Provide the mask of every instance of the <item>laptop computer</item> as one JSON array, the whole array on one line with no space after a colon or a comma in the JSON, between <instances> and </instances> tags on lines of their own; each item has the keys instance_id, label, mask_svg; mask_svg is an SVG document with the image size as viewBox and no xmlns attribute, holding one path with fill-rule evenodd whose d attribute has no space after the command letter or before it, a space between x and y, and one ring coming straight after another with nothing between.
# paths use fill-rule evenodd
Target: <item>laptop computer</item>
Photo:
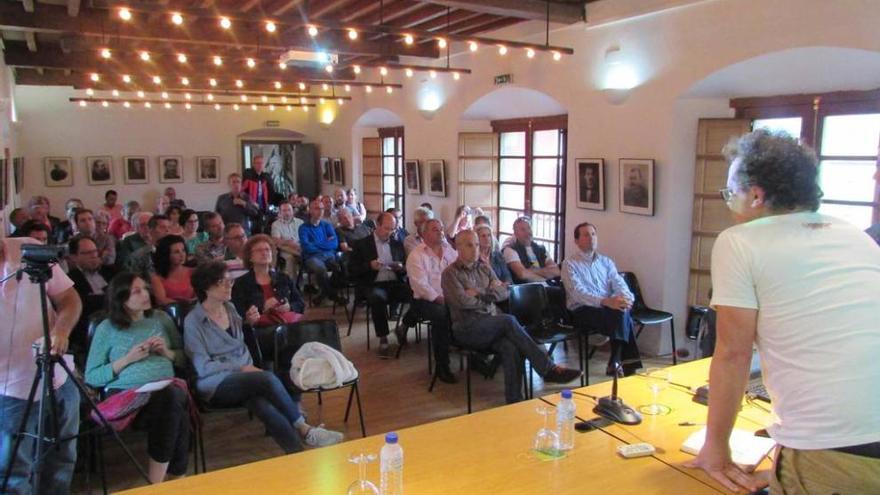
<instances>
[{"instance_id":1,"label":"laptop computer","mask_svg":"<svg viewBox=\"0 0 880 495\"><path fill-rule=\"evenodd\" d=\"M746 395L765 402L770 403L771 401L763 382L762 377L760 363L760 358L758 353L754 351L751 366L749 379L746 390Z\"/></svg>"}]
</instances>

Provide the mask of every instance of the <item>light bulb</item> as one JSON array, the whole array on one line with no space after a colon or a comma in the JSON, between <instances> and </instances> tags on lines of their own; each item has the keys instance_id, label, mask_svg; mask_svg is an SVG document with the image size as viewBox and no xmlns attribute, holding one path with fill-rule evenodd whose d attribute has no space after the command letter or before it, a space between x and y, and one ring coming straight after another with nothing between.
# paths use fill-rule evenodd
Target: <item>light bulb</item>
<instances>
[{"instance_id":1,"label":"light bulb","mask_svg":"<svg viewBox=\"0 0 880 495\"><path fill-rule=\"evenodd\" d=\"M264 103L266 103L268 100L267 96L263 95L265 96L261 96L261 101Z\"/></svg>"},{"instance_id":2,"label":"light bulb","mask_svg":"<svg viewBox=\"0 0 880 495\"><path fill-rule=\"evenodd\" d=\"M258 110L257 109L257 105L253 104L252 103L251 108L254 111Z\"/></svg>"},{"instance_id":3,"label":"light bulb","mask_svg":"<svg viewBox=\"0 0 880 495\"><path fill-rule=\"evenodd\" d=\"M235 82L235 86L239 88L242 88L243 86L243 81L241 80L236 80Z\"/></svg>"},{"instance_id":4,"label":"light bulb","mask_svg":"<svg viewBox=\"0 0 880 495\"><path fill-rule=\"evenodd\" d=\"M153 76L152 80L156 85L161 84L161 77L159 76Z\"/></svg>"},{"instance_id":5,"label":"light bulb","mask_svg":"<svg viewBox=\"0 0 880 495\"><path fill-rule=\"evenodd\" d=\"M85 107L87 106L87 102L83 100L79 101L79 106L81 107Z\"/></svg>"},{"instance_id":6,"label":"light bulb","mask_svg":"<svg viewBox=\"0 0 880 495\"><path fill-rule=\"evenodd\" d=\"M233 108L236 112L237 111L240 109L240 106L237 104L233 104Z\"/></svg>"},{"instance_id":7,"label":"light bulb","mask_svg":"<svg viewBox=\"0 0 880 495\"><path fill-rule=\"evenodd\" d=\"M213 63L218 66L220 66L224 63L223 62L222 58L218 56L214 56L213 59Z\"/></svg>"},{"instance_id":8,"label":"light bulb","mask_svg":"<svg viewBox=\"0 0 880 495\"><path fill-rule=\"evenodd\" d=\"M406 34L404 38L404 41L406 45L411 45L414 43L414 39L412 35L410 34Z\"/></svg>"},{"instance_id":9,"label":"light bulb","mask_svg":"<svg viewBox=\"0 0 880 495\"><path fill-rule=\"evenodd\" d=\"M106 59L110 59L112 55L110 50L106 48L103 48L100 53L102 57Z\"/></svg>"},{"instance_id":10,"label":"light bulb","mask_svg":"<svg viewBox=\"0 0 880 495\"><path fill-rule=\"evenodd\" d=\"M209 80L209 85L213 87L215 87L217 86L217 82L216 79L212 78L210 79Z\"/></svg>"},{"instance_id":11,"label":"light bulb","mask_svg":"<svg viewBox=\"0 0 880 495\"><path fill-rule=\"evenodd\" d=\"M508 50L507 51L507 47L504 45L499 45L498 51L499 55L506 55Z\"/></svg>"},{"instance_id":12,"label":"light bulb","mask_svg":"<svg viewBox=\"0 0 880 495\"><path fill-rule=\"evenodd\" d=\"M560 61L562 57L561 53L558 51L553 51L553 57L554 61Z\"/></svg>"},{"instance_id":13,"label":"light bulb","mask_svg":"<svg viewBox=\"0 0 880 495\"><path fill-rule=\"evenodd\" d=\"M527 48L526 53L526 54L529 59L534 58L535 54L535 51L531 48Z\"/></svg>"},{"instance_id":14,"label":"light bulb","mask_svg":"<svg viewBox=\"0 0 880 495\"><path fill-rule=\"evenodd\" d=\"M388 72L387 68L383 66L384 67L380 67L380 75L383 76L387 76Z\"/></svg>"},{"instance_id":15,"label":"light bulb","mask_svg":"<svg viewBox=\"0 0 880 495\"><path fill-rule=\"evenodd\" d=\"M307 106L303 106L302 108L305 113L309 112L309 107Z\"/></svg>"},{"instance_id":16,"label":"light bulb","mask_svg":"<svg viewBox=\"0 0 880 495\"><path fill-rule=\"evenodd\" d=\"M192 107L192 105L191 104L187 102L184 106L186 110L190 110Z\"/></svg>"},{"instance_id":17,"label":"light bulb","mask_svg":"<svg viewBox=\"0 0 880 495\"><path fill-rule=\"evenodd\" d=\"M189 85L189 79L186 77L182 77L181 80L182 85L187 86Z\"/></svg>"},{"instance_id":18,"label":"light bulb","mask_svg":"<svg viewBox=\"0 0 880 495\"><path fill-rule=\"evenodd\" d=\"M282 70L286 70L287 66L288 65L284 62L279 62L279 68Z\"/></svg>"},{"instance_id":19,"label":"light bulb","mask_svg":"<svg viewBox=\"0 0 880 495\"><path fill-rule=\"evenodd\" d=\"M219 104L215 104L214 106L215 110L219 110L218 111L221 109L221 105Z\"/></svg>"},{"instance_id":20,"label":"light bulb","mask_svg":"<svg viewBox=\"0 0 880 495\"><path fill-rule=\"evenodd\" d=\"M319 103L323 105L326 101L325 98L321 97L320 99L319 97Z\"/></svg>"},{"instance_id":21,"label":"light bulb","mask_svg":"<svg viewBox=\"0 0 880 495\"><path fill-rule=\"evenodd\" d=\"M246 63L249 68L254 68L256 65L256 63L254 59L252 58L247 58L247 59Z\"/></svg>"},{"instance_id":22,"label":"light bulb","mask_svg":"<svg viewBox=\"0 0 880 495\"><path fill-rule=\"evenodd\" d=\"M292 106L290 105L288 105L285 107L288 112L292 111Z\"/></svg>"},{"instance_id":23,"label":"light bulb","mask_svg":"<svg viewBox=\"0 0 880 495\"><path fill-rule=\"evenodd\" d=\"M305 91L306 87L305 83L301 82L298 85L299 90L303 91L304 89Z\"/></svg>"},{"instance_id":24,"label":"light bulb","mask_svg":"<svg viewBox=\"0 0 880 495\"><path fill-rule=\"evenodd\" d=\"M172 14L171 19L172 23L176 25L182 25L183 21L183 16L179 13L176 12Z\"/></svg>"},{"instance_id":25,"label":"light bulb","mask_svg":"<svg viewBox=\"0 0 880 495\"><path fill-rule=\"evenodd\" d=\"M344 87L344 89L346 92L350 92L351 90L351 86L348 84L347 83Z\"/></svg>"},{"instance_id":26,"label":"light bulb","mask_svg":"<svg viewBox=\"0 0 880 495\"><path fill-rule=\"evenodd\" d=\"M131 11L127 8L121 8L118 13L119 17L123 20L125 21L129 21L132 17Z\"/></svg>"},{"instance_id":27,"label":"light bulb","mask_svg":"<svg viewBox=\"0 0 880 495\"><path fill-rule=\"evenodd\" d=\"M361 72L361 67L358 65L354 65L353 68L354 73L356 74L360 74Z\"/></svg>"},{"instance_id":28,"label":"light bulb","mask_svg":"<svg viewBox=\"0 0 880 495\"><path fill-rule=\"evenodd\" d=\"M109 104L106 100L104 101L102 101L102 106L106 108L107 106L108 108Z\"/></svg>"},{"instance_id":29,"label":"light bulb","mask_svg":"<svg viewBox=\"0 0 880 495\"><path fill-rule=\"evenodd\" d=\"M358 37L358 33L357 31L353 29L349 29L348 32L348 38L351 40L356 40Z\"/></svg>"},{"instance_id":30,"label":"light bulb","mask_svg":"<svg viewBox=\"0 0 880 495\"><path fill-rule=\"evenodd\" d=\"M276 108L274 104L270 104L269 106L269 110L272 111L274 111Z\"/></svg>"},{"instance_id":31,"label":"light bulb","mask_svg":"<svg viewBox=\"0 0 880 495\"><path fill-rule=\"evenodd\" d=\"M240 97L241 101L246 102L247 102L248 98L247 95L241 95Z\"/></svg>"},{"instance_id":32,"label":"light bulb","mask_svg":"<svg viewBox=\"0 0 880 495\"><path fill-rule=\"evenodd\" d=\"M412 69L406 67L405 72L406 77L410 78L412 77L414 73Z\"/></svg>"},{"instance_id":33,"label":"light bulb","mask_svg":"<svg viewBox=\"0 0 880 495\"><path fill-rule=\"evenodd\" d=\"M276 27L275 23L271 21L267 21L265 24L265 28L268 32L273 33L276 31Z\"/></svg>"},{"instance_id":34,"label":"light bulb","mask_svg":"<svg viewBox=\"0 0 880 495\"><path fill-rule=\"evenodd\" d=\"M209 93L208 93L206 97L208 101L213 101L214 99L214 98L213 94Z\"/></svg>"},{"instance_id":35,"label":"light bulb","mask_svg":"<svg viewBox=\"0 0 880 495\"><path fill-rule=\"evenodd\" d=\"M130 102L126 101L122 103L125 108L130 108L131 105Z\"/></svg>"},{"instance_id":36,"label":"light bulb","mask_svg":"<svg viewBox=\"0 0 880 495\"><path fill-rule=\"evenodd\" d=\"M151 57L148 51L141 51L140 53L140 57L142 61L149 61Z\"/></svg>"},{"instance_id":37,"label":"light bulb","mask_svg":"<svg viewBox=\"0 0 880 495\"><path fill-rule=\"evenodd\" d=\"M94 94L94 90L92 88L88 88L86 91L86 94L89 96L93 96Z\"/></svg>"},{"instance_id":38,"label":"light bulb","mask_svg":"<svg viewBox=\"0 0 880 495\"><path fill-rule=\"evenodd\" d=\"M368 85L365 88L366 93L372 93L372 87Z\"/></svg>"},{"instance_id":39,"label":"light bulb","mask_svg":"<svg viewBox=\"0 0 880 495\"><path fill-rule=\"evenodd\" d=\"M309 36L314 37L316 37L318 33L318 30L316 26L312 25L311 24L308 28L308 32Z\"/></svg>"},{"instance_id":40,"label":"light bulb","mask_svg":"<svg viewBox=\"0 0 880 495\"><path fill-rule=\"evenodd\" d=\"M327 64L325 67L325 71L329 73L333 73L334 68L333 67L331 64Z\"/></svg>"},{"instance_id":41,"label":"light bulb","mask_svg":"<svg viewBox=\"0 0 880 495\"><path fill-rule=\"evenodd\" d=\"M438 47L442 49L443 49L447 47L447 41L443 38L439 38L437 39Z\"/></svg>"},{"instance_id":42,"label":"light bulb","mask_svg":"<svg viewBox=\"0 0 880 495\"><path fill-rule=\"evenodd\" d=\"M192 98L192 97L191 93L188 92L184 94L186 100L191 100Z\"/></svg>"},{"instance_id":43,"label":"light bulb","mask_svg":"<svg viewBox=\"0 0 880 495\"><path fill-rule=\"evenodd\" d=\"M460 74L457 72L453 72L453 79L457 81L458 80L460 79Z\"/></svg>"},{"instance_id":44,"label":"light bulb","mask_svg":"<svg viewBox=\"0 0 880 495\"><path fill-rule=\"evenodd\" d=\"M112 92L112 94L114 97L118 97L120 94L118 90L114 89Z\"/></svg>"},{"instance_id":45,"label":"light bulb","mask_svg":"<svg viewBox=\"0 0 880 495\"><path fill-rule=\"evenodd\" d=\"M288 98L286 96L282 96L281 98L281 102L286 104L288 102Z\"/></svg>"},{"instance_id":46,"label":"light bulb","mask_svg":"<svg viewBox=\"0 0 880 495\"><path fill-rule=\"evenodd\" d=\"M300 100L300 104L305 105L307 101L308 100L304 97L301 97Z\"/></svg>"},{"instance_id":47,"label":"light bulb","mask_svg":"<svg viewBox=\"0 0 880 495\"><path fill-rule=\"evenodd\" d=\"M322 90L326 91L329 90L329 85L327 83L323 83L322 86Z\"/></svg>"},{"instance_id":48,"label":"light bulb","mask_svg":"<svg viewBox=\"0 0 880 495\"><path fill-rule=\"evenodd\" d=\"M387 86L386 89L387 94L392 94L393 92L393 88L391 86Z\"/></svg>"},{"instance_id":49,"label":"light bulb","mask_svg":"<svg viewBox=\"0 0 880 495\"><path fill-rule=\"evenodd\" d=\"M273 83L276 90L280 90L282 87L282 86L281 82L277 81Z\"/></svg>"},{"instance_id":50,"label":"light bulb","mask_svg":"<svg viewBox=\"0 0 880 495\"><path fill-rule=\"evenodd\" d=\"M224 29L228 29L232 26L231 20L227 17L221 17L220 20L220 26Z\"/></svg>"},{"instance_id":51,"label":"light bulb","mask_svg":"<svg viewBox=\"0 0 880 495\"><path fill-rule=\"evenodd\" d=\"M342 105L344 104L344 100L341 98L337 98L337 104L341 106Z\"/></svg>"},{"instance_id":52,"label":"light bulb","mask_svg":"<svg viewBox=\"0 0 880 495\"><path fill-rule=\"evenodd\" d=\"M144 105L145 108L151 108L152 106L153 105L149 102L145 102Z\"/></svg>"},{"instance_id":53,"label":"light bulb","mask_svg":"<svg viewBox=\"0 0 880 495\"><path fill-rule=\"evenodd\" d=\"M469 49L471 52L475 52L478 50L478 46L477 42L473 41L471 41L467 44L469 45Z\"/></svg>"},{"instance_id":54,"label":"light bulb","mask_svg":"<svg viewBox=\"0 0 880 495\"><path fill-rule=\"evenodd\" d=\"M131 79L130 75L126 74L122 76L122 79L124 83L131 83Z\"/></svg>"},{"instance_id":55,"label":"light bulb","mask_svg":"<svg viewBox=\"0 0 880 495\"><path fill-rule=\"evenodd\" d=\"M187 55L182 53L179 53L177 57L178 62L181 63L186 63L188 59Z\"/></svg>"},{"instance_id":56,"label":"light bulb","mask_svg":"<svg viewBox=\"0 0 880 495\"><path fill-rule=\"evenodd\" d=\"M139 90L137 93L137 95L139 98L143 98L145 97L145 93L143 91Z\"/></svg>"},{"instance_id":57,"label":"light bulb","mask_svg":"<svg viewBox=\"0 0 880 495\"><path fill-rule=\"evenodd\" d=\"M167 99L169 97L168 93L163 91L161 94L161 96L163 99Z\"/></svg>"},{"instance_id":58,"label":"light bulb","mask_svg":"<svg viewBox=\"0 0 880 495\"><path fill-rule=\"evenodd\" d=\"M167 101L164 105L164 108L169 109L173 108L172 107L172 105L168 102Z\"/></svg>"},{"instance_id":59,"label":"light bulb","mask_svg":"<svg viewBox=\"0 0 880 495\"><path fill-rule=\"evenodd\" d=\"M430 69L429 74L432 79L435 79L437 76L437 72L435 70L431 70Z\"/></svg>"}]
</instances>

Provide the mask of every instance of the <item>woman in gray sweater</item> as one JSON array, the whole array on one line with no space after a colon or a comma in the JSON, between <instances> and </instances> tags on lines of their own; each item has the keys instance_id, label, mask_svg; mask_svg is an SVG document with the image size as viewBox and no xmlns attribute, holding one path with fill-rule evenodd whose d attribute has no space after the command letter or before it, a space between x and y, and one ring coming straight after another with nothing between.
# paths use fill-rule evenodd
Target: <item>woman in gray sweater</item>
<instances>
[{"instance_id":1,"label":"woman in gray sweater","mask_svg":"<svg viewBox=\"0 0 880 495\"><path fill-rule=\"evenodd\" d=\"M243 337L243 322L231 301L233 280L227 276L227 266L221 262L212 261L199 266L193 272L191 281L199 302L186 316L184 336L185 349L193 364L197 375L197 392L209 405L217 407L230 407L245 405L265 424L269 433L286 454L303 450L303 444L316 447L339 443L343 437L341 433L308 425L300 412L299 397L292 398L278 377L268 371L255 367ZM252 305L244 315L247 323L252 324L260 319L260 311Z\"/></svg>"}]
</instances>

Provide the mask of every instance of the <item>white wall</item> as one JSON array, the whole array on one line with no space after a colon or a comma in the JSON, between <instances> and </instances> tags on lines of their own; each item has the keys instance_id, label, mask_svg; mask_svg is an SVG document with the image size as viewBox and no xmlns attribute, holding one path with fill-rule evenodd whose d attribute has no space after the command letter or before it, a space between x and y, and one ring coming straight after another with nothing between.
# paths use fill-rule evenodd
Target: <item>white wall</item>
<instances>
[{"instance_id":1,"label":"white wall","mask_svg":"<svg viewBox=\"0 0 880 495\"><path fill-rule=\"evenodd\" d=\"M406 88L391 95L377 91L358 95L343 108L329 129L316 125L314 111L305 120L299 111L292 119L281 115L282 125L303 133L322 145L322 154L346 158L347 174L360 174L358 140L364 131L354 129L360 116L372 108L383 107L395 113L405 123L406 159L446 159L450 196L444 199L426 196L407 196L408 209L427 199L448 222L456 205L458 131L484 129L487 123L461 120L472 103L494 90L493 75L511 73L515 86L537 90L559 102L569 112L569 158L598 157L606 159L606 211L577 210L574 167L568 166L567 227L588 219L599 227L602 250L616 259L621 268L638 273L648 304L676 312L679 332L684 330L696 124L699 117L729 116L726 94L707 99L682 98L700 81L726 67L768 53L809 46L844 47L880 52L880 37L875 36L880 14L875 0L775 0L713 0L589 28L579 24L553 32L550 42L575 48L575 54L555 63L546 55L529 62L521 51L513 50L502 59L492 47L453 56L451 65L468 67L474 72L455 83L450 77L402 79ZM213 109L194 112L90 109L84 112L64 101L70 91L19 88L23 148L30 166L27 185L42 184L42 170L33 168L45 154L67 154L79 159L90 153L146 153L152 156L166 152L184 155L189 160L195 154L220 154L226 173L236 164L235 134L260 126L261 121L277 117L265 112L235 114L226 109L218 119ZM616 166L619 158L652 158L656 160L656 214L652 217L619 213ZM601 92L607 49L618 46L625 61L633 64L639 84L621 105L611 104ZM208 207L222 187L198 188L191 184L181 188L181 195ZM428 91L436 91L444 103L430 118L417 109ZM776 87L793 93L814 91L809 80L791 78ZM83 171L79 171L74 189L53 191L55 203L75 193L85 196ZM117 186L127 194L144 195L144 188ZM840 66L859 72L859 66L844 59ZM645 350L658 350L657 343L646 343ZM659 349L668 352L667 336ZM543 42L543 35L535 35L531 41ZM848 89L845 77L837 89ZM567 250L573 249L573 239L567 238Z\"/></svg>"},{"instance_id":2,"label":"white wall","mask_svg":"<svg viewBox=\"0 0 880 495\"><path fill-rule=\"evenodd\" d=\"M11 72L0 59L0 158L8 158L6 181L8 188L5 204L0 204L2 211L0 215L0 237L4 237L7 231L9 215L14 207L21 205L19 199L14 193L14 180L11 159L19 154L19 149L17 145L17 128L13 120L14 105L13 98L13 88Z\"/></svg>"}]
</instances>

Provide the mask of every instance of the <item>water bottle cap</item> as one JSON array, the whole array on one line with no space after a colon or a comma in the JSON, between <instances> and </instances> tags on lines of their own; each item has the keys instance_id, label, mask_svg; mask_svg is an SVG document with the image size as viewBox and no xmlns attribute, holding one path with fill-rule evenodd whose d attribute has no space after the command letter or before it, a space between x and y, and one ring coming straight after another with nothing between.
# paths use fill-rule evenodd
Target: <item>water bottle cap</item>
<instances>
[{"instance_id":1,"label":"water bottle cap","mask_svg":"<svg viewBox=\"0 0 880 495\"><path fill-rule=\"evenodd\" d=\"M390 432L386 434L385 439L386 443L392 444L396 444L398 441L398 436L396 432Z\"/></svg>"},{"instance_id":2,"label":"water bottle cap","mask_svg":"<svg viewBox=\"0 0 880 495\"><path fill-rule=\"evenodd\" d=\"M572 398L572 394L571 390L567 389L563 389L561 392L561 395L563 399L570 399Z\"/></svg>"}]
</instances>

